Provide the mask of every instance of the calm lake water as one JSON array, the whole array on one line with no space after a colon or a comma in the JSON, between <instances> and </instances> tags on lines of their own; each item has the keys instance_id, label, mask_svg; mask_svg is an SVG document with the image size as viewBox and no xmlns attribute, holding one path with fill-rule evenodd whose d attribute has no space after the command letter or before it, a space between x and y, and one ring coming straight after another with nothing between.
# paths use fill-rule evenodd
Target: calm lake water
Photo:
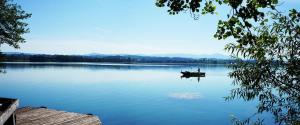
<instances>
[{"instance_id":1,"label":"calm lake water","mask_svg":"<svg viewBox=\"0 0 300 125\"><path fill-rule=\"evenodd\" d=\"M44 63L40 64L36 63L7 63L5 68L6 74L0 74L0 96L20 99L20 107L27 106L45 106L49 108L73 112L90 113L99 116L104 125L197 125L201 124L210 125L229 125L233 116L243 119L252 115L257 111L256 107L257 101L245 102L243 100L225 101L223 97L228 96L232 88L237 87L232 85L232 80L227 75L230 71L226 66L214 65L200 65L201 71L206 72L206 77L202 78L198 83L197 78L180 79L180 70L196 70L197 67L169 65L137 65L115 64L103 64L81 63L70 64L62 63ZM259 117L264 118L266 124L273 124L272 115L264 114Z\"/></svg>"}]
</instances>

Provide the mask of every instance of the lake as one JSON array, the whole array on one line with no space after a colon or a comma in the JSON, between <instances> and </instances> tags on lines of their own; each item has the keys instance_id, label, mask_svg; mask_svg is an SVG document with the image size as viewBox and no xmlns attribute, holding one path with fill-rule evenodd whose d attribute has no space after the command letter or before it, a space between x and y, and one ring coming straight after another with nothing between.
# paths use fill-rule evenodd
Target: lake
<instances>
[{"instance_id":1,"label":"lake","mask_svg":"<svg viewBox=\"0 0 300 125\"><path fill-rule=\"evenodd\" d=\"M71 112L87 113L91 113L98 116L105 125L197 125L201 124L210 125L227 125L232 124L231 120L234 116L243 119L252 115L257 111L256 107L257 101L246 102L242 100L225 101L223 97L230 95L230 89L238 87L231 84L233 80L228 77L230 70L226 66L220 65L200 65L201 71L206 72L206 77L202 77L198 82L198 78L181 78L180 70L197 70L197 66L163 65L122 64L72 63L5 63L5 73L0 74L0 97L20 98L20 107L29 106L45 106L52 109L63 110ZM266 113L259 116L268 124L273 124L272 116Z\"/></svg>"}]
</instances>

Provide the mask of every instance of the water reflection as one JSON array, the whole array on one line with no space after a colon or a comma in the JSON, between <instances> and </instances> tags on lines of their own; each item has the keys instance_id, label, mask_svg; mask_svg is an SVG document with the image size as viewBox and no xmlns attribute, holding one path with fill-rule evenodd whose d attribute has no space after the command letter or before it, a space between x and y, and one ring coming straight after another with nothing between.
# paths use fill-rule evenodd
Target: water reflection
<instances>
[{"instance_id":1,"label":"water reflection","mask_svg":"<svg viewBox=\"0 0 300 125\"><path fill-rule=\"evenodd\" d=\"M1 63L3 61L4 57L2 53L3 52L0 52L0 74L5 73L5 68L4 64Z\"/></svg>"},{"instance_id":2,"label":"water reflection","mask_svg":"<svg viewBox=\"0 0 300 125\"><path fill-rule=\"evenodd\" d=\"M0 63L0 74L2 74L6 73L5 69L5 65Z\"/></svg>"},{"instance_id":3,"label":"water reflection","mask_svg":"<svg viewBox=\"0 0 300 125\"><path fill-rule=\"evenodd\" d=\"M183 78L188 79L192 78L190 79L195 78L196 78L199 84L200 80L201 77L205 77L205 75L195 75L197 76L183 74L179 77L182 79Z\"/></svg>"},{"instance_id":4,"label":"water reflection","mask_svg":"<svg viewBox=\"0 0 300 125\"><path fill-rule=\"evenodd\" d=\"M183 78L186 79L191 79L196 78L199 84L201 77L205 77L203 76L191 77L192 76L181 75L180 78L183 79Z\"/></svg>"},{"instance_id":5,"label":"water reflection","mask_svg":"<svg viewBox=\"0 0 300 125\"><path fill-rule=\"evenodd\" d=\"M178 69L179 71L185 69L195 69L199 67L201 67L201 69L215 69L224 68L224 65L217 65L203 64L197 65L199 64L190 64L192 65L184 64L129 64L109 63L74 63L46 62L0 62L0 65L4 66L11 69L21 69L36 68L40 69L41 68L83 68L93 70L111 69L120 70L136 70L143 69L141 70L148 69Z\"/></svg>"},{"instance_id":6,"label":"water reflection","mask_svg":"<svg viewBox=\"0 0 300 125\"><path fill-rule=\"evenodd\" d=\"M107 125L128 124L136 124L151 125L155 124L172 125L178 125L182 124L195 125L201 124L212 125L220 124L231 125L229 114L234 114L243 118L254 113L255 106L256 102L246 103L240 100L226 103L222 97L228 95L228 91L232 89L231 83L233 81L227 76L229 69L223 65L200 65L201 70L207 73L206 77L201 80L201 84L190 80L179 80L180 70L187 70L191 71L197 69L199 66L167 65L139 65L123 64L119 65L115 64L79 63L5 63L7 74L0 76L0 95L5 97L18 98L22 101L21 106L39 106L43 105L50 108L65 110L74 112L91 113L100 116L101 120ZM273 123L273 121L268 119L269 115L265 116L267 123Z\"/></svg>"},{"instance_id":7,"label":"water reflection","mask_svg":"<svg viewBox=\"0 0 300 125\"><path fill-rule=\"evenodd\" d=\"M294 77L292 82L282 82L292 84L283 84L277 79L286 80L293 75L279 75L273 74L279 72L273 72L258 66L236 67L230 76L235 79L234 83L237 88L233 89L229 84L232 80L227 77L228 69L223 65L194 65L190 66L182 65L154 65L110 64L88 63L1 63L7 70L7 75L3 75L0 83L5 89L0 89L1 96L21 98L24 104L33 105L46 105L64 110L68 109L78 112L91 112L102 117L107 124L112 124L118 115L118 123L129 122L125 120L138 121L136 118L146 119L144 122L140 121L139 124L151 124L154 116L157 119L165 117L169 113L174 113L178 117L184 118L183 123L195 124L196 123L210 123L198 117L208 117L209 120L216 119L214 114L220 114L219 118L222 121L215 121L211 124L228 124L229 114L237 115L240 119L233 119L233 122L237 124L261 123L274 124L273 120L268 119L269 116L265 116L260 119L252 115L257 113L251 111L251 106L259 113L263 113L267 112L272 113L275 120L278 124L290 124L295 125L300 124L300 90L299 77ZM201 87L193 81L183 80L177 80L181 70L196 70L199 66L203 71L207 72L206 78L201 78ZM232 95L225 99L232 100L224 104L222 97L227 96L230 89ZM89 108L85 109L77 108L72 104L76 103ZM167 124L170 123L180 123L171 119L161 123ZM128 113L134 116L126 119L119 119L128 115ZM181 77L186 79L197 78L200 82L200 77ZM84 100L93 100L89 103L80 104ZM162 111L157 114L153 113L154 109ZM258 76L262 76L259 82L255 80ZM239 99L252 102L250 104L244 102ZM41 98L35 96L37 91ZM270 73L262 75L260 74L264 72ZM146 115L140 115L139 113L146 113ZM148 120L145 116L151 116ZM31 91L34 87L36 91ZM126 103L121 100L127 100ZM190 82L194 84L186 84ZM71 84L72 89L69 88ZM120 114L114 114L120 112Z\"/></svg>"},{"instance_id":8,"label":"water reflection","mask_svg":"<svg viewBox=\"0 0 300 125\"><path fill-rule=\"evenodd\" d=\"M194 100L203 98L203 96L198 92L179 92L175 93L171 93L170 92L169 97L176 99L187 100Z\"/></svg>"}]
</instances>

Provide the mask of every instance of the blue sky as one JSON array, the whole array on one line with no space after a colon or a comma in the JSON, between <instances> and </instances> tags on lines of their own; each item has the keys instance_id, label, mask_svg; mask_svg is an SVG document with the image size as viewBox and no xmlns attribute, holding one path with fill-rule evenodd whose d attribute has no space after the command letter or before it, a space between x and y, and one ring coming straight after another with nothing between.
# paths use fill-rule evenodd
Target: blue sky
<instances>
[{"instance_id":1,"label":"blue sky","mask_svg":"<svg viewBox=\"0 0 300 125\"><path fill-rule=\"evenodd\" d=\"M225 8L218 8L220 14L212 16L211 15L201 16L199 20L193 20L188 12L174 16L167 15L166 8L161 8L155 7L155 0L15 0L25 10L32 13L32 17L27 20L31 32L25 35L27 42L20 45L22 48L17 50L5 45L0 49L5 52L23 52L34 53L57 54L85 54L92 53L115 54L176 54L180 53L191 54L209 54L220 53L225 54L223 49L225 44L231 41L220 41L212 37L216 29L217 21L222 18L223 13L227 13L229 10ZM300 3L296 0L291 0L283 4L285 5L280 8L287 8L296 7Z\"/></svg>"}]
</instances>

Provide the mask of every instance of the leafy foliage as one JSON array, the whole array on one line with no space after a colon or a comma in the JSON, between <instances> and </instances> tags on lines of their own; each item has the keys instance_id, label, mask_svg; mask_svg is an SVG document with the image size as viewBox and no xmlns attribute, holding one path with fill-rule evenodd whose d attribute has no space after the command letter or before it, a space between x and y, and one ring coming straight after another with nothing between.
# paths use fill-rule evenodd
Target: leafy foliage
<instances>
[{"instance_id":1,"label":"leafy foliage","mask_svg":"<svg viewBox=\"0 0 300 125\"><path fill-rule=\"evenodd\" d=\"M198 13L205 14L215 14L216 9L216 5L226 5L231 7L232 9L232 17L239 17L243 19L244 22L248 19L252 19L257 20L261 17L264 17L264 12L262 12L258 9L265 8L275 9L275 7L278 3L278 0L204 0L157 0L156 2L156 6L161 7L165 7L165 6L169 7L168 12L173 15L183 11L189 11L194 14L200 14Z\"/></svg>"},{"instance_id":2,"label":"leafy foliage","mask_svg":"<svg viewBox=\"0 0 300 125\"><path fill-rule=\"evenodd\" d=\"M248 118L245 120L241 120L238 118L234 116L230 116L233 118L231 120L234 125L245 125L249 124L256 125L263 125L263 121L265 120L259 118L255 121L251 121L251 118L255 116L254 114L253 116Z\"/></svg>"},{"instance_id":3,"label":"leafy foliage","mask_svg":"<svg viewBox=\"0 0 300 125\"><path fill-rule=\"evenodd\" d=\"M236 45L231 44L228 48L243 52L248 57L256 59L256 62L251 64L242 62L239 63L233 67L233 72L230 73L230 77L235 79L234 83L240 87L232 90L232 95L226 99L242 98L245 100L251 100L258 98L260 102L257 107L259 113L266 111L270 112L274 115L276 123L295 124L300 121L300 54L300 13L295 10L291 10L288 16L285 16L279 13L271 14L271 19L275 21L272 24L259 26L255 30L257 33L253 39L257 43L251 46L238 48Z\"/></svg>"},{"instance_id":4,"label":"leafy foliage","mask_svg":"<svg viewBox=\"0 0 300 125\"><path fill-rule=\"evenodd\" d=\"M226 100L241 98L247 101L258 99L259 103L257 107L258 113L267 112L271 112L274 116L276 123L283 124L300 124L300 59L300 14L296 9L291 9L288 14L279 12L276 8L279 0L208 0L204 1L200 0L157 0L156 5L160 7L167 6L169 14L177 14L182 11L191 11L192 14L212 14L216 13L215 5L225 5L231 7L231 11L227 16L227 20L220 20L214 37L220 39L232 38L236 41L224 46L227 51L231 52L232 56L238 59L241 58L255 60L254 62L250 63L240 60L237 64L232 67L233 71L228 75L234 79L234 84L239 87L232 90L230 96L226 97ZM250 118L243 121L233 119L234 124L250 124ZM261 124L262 120L258 119L254 124Z\"/></svg>"},{"instance_id":5,"label":"leafy foliage","mask_svg":"<svg viewBox=\"0 0 300 125\"><path fill-rule=\"evenodd\" d=\"M10 0L0 0L0 47L2 44L6 44L11 46L15 48L19 48L19 43L21 43L25 42L25 39L21 36L25 33L29 32L28 28L27 27L28 24L22 20L29 18L32 15L27 13L23 10L21 8L19 5L12 3L12 1Z\"/></svg>"}]
</instances>

